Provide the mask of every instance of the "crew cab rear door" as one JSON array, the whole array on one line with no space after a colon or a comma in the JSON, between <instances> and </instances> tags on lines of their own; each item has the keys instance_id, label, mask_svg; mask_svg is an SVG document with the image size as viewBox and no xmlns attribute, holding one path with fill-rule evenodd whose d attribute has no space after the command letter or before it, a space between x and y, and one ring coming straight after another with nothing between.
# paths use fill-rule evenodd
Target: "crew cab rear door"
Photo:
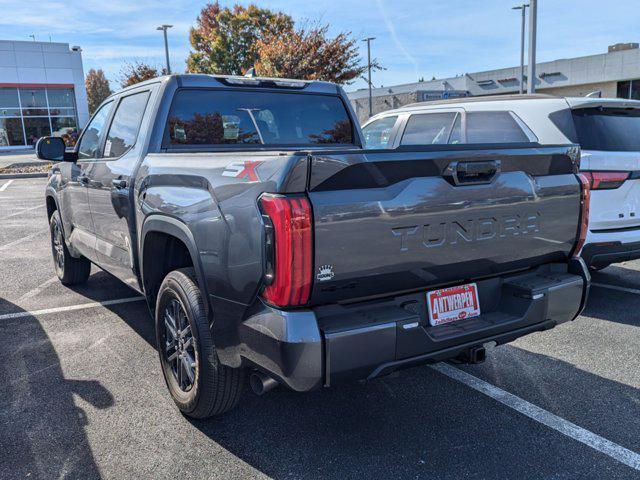
<instances>
[{"instance_id":1,"label":"crew cab rear door","mask_svg":"<svg viewBox=\"0 0 640 480\"><path fill-rule=\"evenodd\" d=\"M144 142L138 141L139 133L145 130L141 128L153 86L148 86L124 93L118 98L114 113L106 130L106 134L98 157L87 171L89 199L100 266L130 285L136 285L137 281L134 268L135 243L132 239L130 228L133 224L130 194L133 187L133 177Z\"/></svg>"}]
</instances>

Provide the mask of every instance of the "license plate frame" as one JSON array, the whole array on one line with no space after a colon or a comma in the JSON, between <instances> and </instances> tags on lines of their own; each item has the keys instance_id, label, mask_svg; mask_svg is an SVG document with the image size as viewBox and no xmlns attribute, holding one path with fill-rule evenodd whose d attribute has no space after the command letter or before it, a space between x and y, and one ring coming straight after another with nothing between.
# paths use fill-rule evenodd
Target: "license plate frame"
<instances>
[{"instance_id":1,"label":"license plate frame","mask_svg":"<svg viewBox=\"0 0 640 480\"><path fill-rule=\"evenodd\" d=\"M476 283L470 283L426 292L427 307L429 324L432 326L437 326L476 317L481 315L478 290Z\"/></svg>"}]
</instances>

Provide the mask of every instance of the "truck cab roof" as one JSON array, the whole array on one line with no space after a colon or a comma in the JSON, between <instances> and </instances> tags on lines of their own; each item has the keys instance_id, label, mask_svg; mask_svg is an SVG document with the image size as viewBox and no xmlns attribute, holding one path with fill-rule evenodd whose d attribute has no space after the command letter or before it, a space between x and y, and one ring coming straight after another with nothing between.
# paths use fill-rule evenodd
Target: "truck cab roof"
<instances>
[{"instance_id":1,"label":"truck cab roof","mask_svg":"<svg viewBox=\"0 0 640 480\"><path fill-rule=\"evenodd\" d=\"M305 80L281 78L226 75L208 74L189 74L179 74L165 75L134 84L116 92L112 95L119 95L127 91L151 84L176 82L179 86L199 88L208 87L217 88L227 88L231 87L244 88L268 88L298 90L304 90L305 92L334 94L338 93L338 85L329 82L314 80Z\"/></svg>"}]
</instances>

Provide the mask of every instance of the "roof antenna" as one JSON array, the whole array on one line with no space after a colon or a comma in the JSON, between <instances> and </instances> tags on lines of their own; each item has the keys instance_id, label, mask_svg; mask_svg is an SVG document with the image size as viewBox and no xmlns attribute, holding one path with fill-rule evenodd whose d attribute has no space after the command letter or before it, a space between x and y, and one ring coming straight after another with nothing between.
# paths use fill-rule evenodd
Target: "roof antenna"
<instances>
[{"instance_id":1,"label":"roof antenna","mask_svg":"<svg viewBox=\"0 0 640 480\"><path fill-rule=\"evenodd\" d=\"M602 96L602 92L601 90L597 90L590 93L585 96L587 98L601 98Z\"/></svg>"},{"instance_id":2,"label":"roof antenna","mask_svg":"<svg viewBox=\"0 0 640 480\"><path fill-rule=\"evenodd\" d=\"M253 78L257 76L256 74L255 67L251 67L245 72L244 77Z\"/></svg>"}]
</instances>

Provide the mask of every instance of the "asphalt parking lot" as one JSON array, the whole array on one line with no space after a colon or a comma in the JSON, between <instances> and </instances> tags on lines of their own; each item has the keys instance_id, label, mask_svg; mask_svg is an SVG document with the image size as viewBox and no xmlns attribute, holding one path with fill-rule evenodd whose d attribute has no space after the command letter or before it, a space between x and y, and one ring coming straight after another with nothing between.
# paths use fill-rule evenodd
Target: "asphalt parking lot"
<instances>
[{"instance_id":1,"label":"asphalt parking lot","mask_svg":"<svg viewBox=\"0 0 640 480\"><path fill-rule=\"evenodd\" d=\"M304 395L278 389L260 398L247 391L237 410L209 421L189 421L178 413L165 387L153 343L153 326L145 306L130 289L96 268L86 285L67 289L54 278L43 195L45 179L0 180L0 478L337 478L439 478L616 479L640 477L640 261L612 266L595 275L588 308L578 320L495 349L484 364L462 367L445 364L421 367L369 383L348 385Z\"/></svg>"}]
</instances>

